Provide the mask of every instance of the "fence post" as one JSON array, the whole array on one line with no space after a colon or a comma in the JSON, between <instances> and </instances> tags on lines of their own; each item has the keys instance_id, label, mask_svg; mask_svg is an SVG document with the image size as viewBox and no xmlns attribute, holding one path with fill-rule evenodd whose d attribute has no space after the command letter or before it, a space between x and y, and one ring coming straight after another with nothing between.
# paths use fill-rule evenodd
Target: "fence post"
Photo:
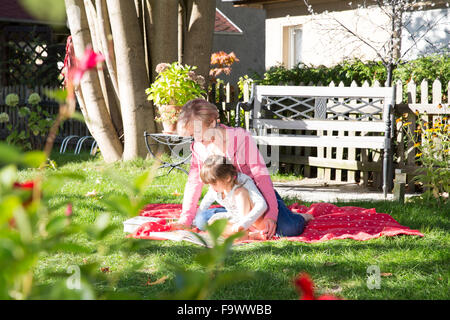
<instances>
[{"instance_id":1,"label":"fence post","mask_svg":"<svg viewBox=\"0 0 450 320\"><path fill-rule=\"evenodd\" d=\"M400 203L404 203L405 195L406 173L401 170L403 169L395 169L395 173L394 186L393 190L394 200L400 202Z\"/></svg>"}]
</instances>

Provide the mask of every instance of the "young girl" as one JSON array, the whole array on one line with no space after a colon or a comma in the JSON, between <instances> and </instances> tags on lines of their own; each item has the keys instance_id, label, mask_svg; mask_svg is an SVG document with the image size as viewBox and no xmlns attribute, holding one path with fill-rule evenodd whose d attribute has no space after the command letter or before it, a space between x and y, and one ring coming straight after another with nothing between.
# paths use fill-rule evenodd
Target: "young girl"
<instances>
[{"instance_id":1,"label":"young girl","mask_svg":"<svg viewBox=\"0 0 450 320\"><path fill-rule=\"evenodd\" d=\"M267 208L267 204L264 198L250 177L236 170L232 164L226 163L226 157L218 155L213 155L206 159L200 172L200 177L203 183L209 184L210 188L201 202L198 212L206 210L215 200L227 210L223 211L217 213L209 219L208 225L219 219L227 218L229 222L223 234L226 237L238 231L245 231L245 235L240 240L247 240L249 239L262 240L266 239L263 233L265 225L262 217ZM308 214L303 215L301 230L303 231L305 222L313 217Z\"/></svg>"},{"instance_id":2,"label":"young girl","mask_svg":"<svg viewBox=\"0 0 450 320\"><path fill-rule=\"evenodd\" d=\"M264 234L267 240L275 235L282 236L298 236L302 231L303 217L290 211L280 196L273 187L272 181L263 156L260 152L255 141L250 132L242 128L229 127L219 123L219 112L216 106L203 99L192 99L184 105L178 119L177 130L179 135L193 137L194 141L190 147L192 155L188 179L184 190L182 210L179 220L172 224L179 228L190 228L194 226L202 230L212 216L226 210L222 207L202 211L198 214L197 206L202 192L203 183L200 177L200 172L206 157L213 155L220 155L225 157L235 166L236 170L250 177L266 201L267 208L262 218L264 223Z\"/></svg>"}]
</instances>

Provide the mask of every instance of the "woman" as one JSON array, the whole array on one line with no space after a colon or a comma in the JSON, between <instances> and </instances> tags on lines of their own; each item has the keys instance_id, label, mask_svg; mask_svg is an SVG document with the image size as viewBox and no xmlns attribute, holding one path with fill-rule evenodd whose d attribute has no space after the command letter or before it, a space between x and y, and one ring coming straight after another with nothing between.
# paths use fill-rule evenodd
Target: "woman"
<instances>
[{"instance_id":1,"label":"woman","mask_svg":"<svg viewBox=\"0 0 450 320\"><path fill-rule=\"evenodd\" d=\"M203 230L208 220L217 212L225 211L225 208L216 208L197 212L197 205L201 196L203 184L200 178L200 170L205 160L211 155L219 155L223 156L236 167L237 171L251 177L266 201L268 207L264 214L264 234L267 240L276 234L280 236L295 236L301 234L304 222L303 217L290 211L273 187L269 172L253 138L249 132L242 128L232 128L218 123L219 114L216 106L203 99L194 99L184 105L178 119L177 128L178 134L184 136L192 136L194 140L190 147L192 154L191 165L187 182L185 188L181 216L176 226L188 228L193 225Z\"/></svg>"}]
</instances>

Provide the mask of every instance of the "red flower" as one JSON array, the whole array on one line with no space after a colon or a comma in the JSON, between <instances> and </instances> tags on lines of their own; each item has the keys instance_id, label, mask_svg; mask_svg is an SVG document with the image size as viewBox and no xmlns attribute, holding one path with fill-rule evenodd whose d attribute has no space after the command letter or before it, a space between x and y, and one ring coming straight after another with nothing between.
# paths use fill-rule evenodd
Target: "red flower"
<instances>
[{"instance_id":1,"label":"red flower","mask_svg":"<svg viewBox=\"0 0 450 320\"><path fill-rule=\"evenodd\" d=\"M327 295L327 294L319 296L318 298L315 297L314 292L314 284L309 275L305 273L301 273L295 278L294 283L295 286L299 294L300 296L301 294L300 300L339 300L341 299L332 295Z\"/></svg>"},{"instance_id":2,"label":"red flower","mask_svg":"<svg viewBox=\"0 0 450 320\"><path fill-rule=\"evenodd\" d=\"M299 294L300 296L302 293L301 300L314 300L314 285L308 274L304 273L303 273L299 275L298 275L294 282L294 283Z\"/></svg>"},{"instance_id":3,"label":"red flower","mask_svg":"<svg viewBox=\"0 0 450 320\"><path fill-rule=\"evenodd\" d=\"M27 181L22 183L18 182L15 182L13 185L14 189L15 188L26 190L32 190L34 187L34 181Z\"/></svg>"},{"instance_id":4,"label":"red flower","mask_svg":"<svg viewBox=\"0 0 450 320\"><path fill-rule=\"evenodd\" d=\"M23 203L24 207L27 207L32 201L32 191L34 187L34 181L27 181L22 183L18 182L14 182L13 187L13 188L22 190L27 191L31 192L30 193L29 197L26 199L25 199Z\"/></svg>"}]
</instances>

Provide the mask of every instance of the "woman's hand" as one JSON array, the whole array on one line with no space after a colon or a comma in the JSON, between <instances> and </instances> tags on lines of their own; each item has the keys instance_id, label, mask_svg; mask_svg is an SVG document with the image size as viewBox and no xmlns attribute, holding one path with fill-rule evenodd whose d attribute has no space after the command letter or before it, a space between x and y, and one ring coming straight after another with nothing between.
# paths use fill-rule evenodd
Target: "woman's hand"
<instances>
[{"instance_id":1,"label":"woman's hand","mask_svg":"<svg viewBox=\"0 0 450 320\"><path fill-rule=\"evenodd\" d=\"M276 221L275 221L272 219L264 219L265 228L263 231L264 234L267 240L271 239L274 235L276 230Z\"/></svg>"}]
</instances>

